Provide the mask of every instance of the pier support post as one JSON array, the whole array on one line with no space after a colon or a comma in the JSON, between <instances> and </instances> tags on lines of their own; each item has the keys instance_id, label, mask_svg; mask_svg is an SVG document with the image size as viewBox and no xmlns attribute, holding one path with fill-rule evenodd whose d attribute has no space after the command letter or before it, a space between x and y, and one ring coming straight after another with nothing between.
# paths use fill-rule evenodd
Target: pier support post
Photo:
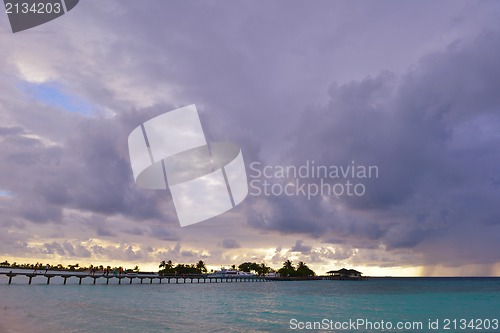
<instances>
[{"instance_id":1,"label":"pier support post","mask_svg":"<svg viewBox=\"0 0 500 333\"><path fill-rule=\"evenodd\" d=\"M11 270L7 275L9 277L9 281L8 284L10 285L12 282L12 278L17 275L15 274L13 274Z\"/></svg>"}]
</instances>

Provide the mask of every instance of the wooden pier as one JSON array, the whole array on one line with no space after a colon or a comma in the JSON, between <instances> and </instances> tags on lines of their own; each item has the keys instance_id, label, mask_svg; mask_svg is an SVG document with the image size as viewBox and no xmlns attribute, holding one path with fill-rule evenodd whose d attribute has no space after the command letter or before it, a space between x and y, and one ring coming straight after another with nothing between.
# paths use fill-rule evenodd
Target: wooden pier
<instances>
[{"instance_id":1,"label":"wooden pier","mask_svg":"<svg viewBox=\"0 0 500 333\"><path fill-rule=\"evenodd\" d=\"M11 271L9 272L0 272L0 276L5 275L8 279L8 285L12 284L14 278L20 276L28 277L28 285L32 284L33 279L43 279L48 286L51 282L52 278L61 278L64 286L68 279L78 279L78 285L82 285L82 280L86 279L90 279L95 286L98 280L102 279L106 281L107 286L111 280L117 279L118 284L122 284L122 280L125 280L126 284L143 284L145 279L147 284L159 283L160 284L164 281L168 284L173 283L177 284L196 283L222 283L245 282L257 282L276 281L277 279L268 277L250 276L211 277L207 275L188 275L172 276L153 274L124 274L120 275L110 274L103 274L71 273L24 273ZM134 283L134 281L140 281L140 283Z\"/></svg>"}]
</instances>

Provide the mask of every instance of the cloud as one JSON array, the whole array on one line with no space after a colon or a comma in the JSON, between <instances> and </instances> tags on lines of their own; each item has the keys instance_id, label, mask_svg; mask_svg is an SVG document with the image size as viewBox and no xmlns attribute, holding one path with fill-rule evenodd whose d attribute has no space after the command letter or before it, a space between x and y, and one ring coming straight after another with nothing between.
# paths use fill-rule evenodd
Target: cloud
<instances>
[{"instance_id":1,"label":"cloud","mask_svg":"<svg viewBox=\"0 0 500 333\"><path fill-rule=\"evenodd\" d=\"M129 229L125 229L124 232L131 235L141 236L144 235L144 230L140 228L136 227Z\"/></svg>"},{"instance_id":2,"label":"cloud","mask_svg":"<svg viewBox=\"0 0 500 333\"><path fill-rule=\"evenodd\" d=\"M221 245L222 248L227 249L236 249L241 247L241 246L238 241L237 241L234 239L223 239Z\"/></svg>"},{"instance_id":3,"label":"cloud","mask_svg":"<svg viewBox=\"0 0 500 333\"><path fill-rule=\"evenodd\" d=\"M18 126L15 126L11 127L0 127L0 136L16 135L21 133L24 131L22 127Z\"/></svg>"},{"instance_id":4,"label":"cloud","mask_svg":"<svg viewBox=\"0 0 500 333\"><path fill-rule=\"evenodd\" d=\"M311 251L312 247L310 246L304 245L302 240L297 240L295 244L291 249L290 251L293 252L299 252L303 254L309 254Z\"/></svg>"},{"instance_id":5,"label":"cloud","mask_svg":"<svg viewBox=\"0 0 500 333\"><path fill-rule=\"evenodd\" d=\"M150 230L150 236L158 239L172 241L176 241L180 239L174 230L170 229L165 228L167 227L155 225L157 226L152 226Z\"/></svg>"},{"instance_id":6,"label":"cloud","mask_svg":"<svg viewBox=\"0 0 500 333\"><path fill-rule=\"evenodd\" d=\"M303 198L281 196L266 199L265 204L257 199L250 209L250 225L262 229L304 234L316 237L320 234L355 242L361 247L383 244L389 249L413 248L431 261L468 263L478 261L496 262L499 244L484 234L495 234L499 229L500 211L496 202L500 195L498 187L494 185L498 175L500 136L492 128L500 128L500 118L497 111L500 100L494 89L500 82L500 61L492 55L500 52L500 34L490 31L480 35L471 43L456 43L441 52L428 55L413 69L402 75L386 73L341 85L332 84L329 90L331 100L327 105L311 109L304 113L290 138L293 142L293 149L279 156L285 164L300 165L311 159L319 165L348 165L352 161L364 165L377 165L380 171L380 178L362 180L367 190L363 197L318 198L308 201ZM453 255L460 243L462 256ZM441 249L439 255L432 251L436 247ZM476 240L481 240L482 249L477 246Z\"/></svg>"},{"instance_id":7,"label":"cloud","mask_svg":"<svg viewBox=\"0 0 500 333\"><path fill-rule=\"evenodd\" d=\"M47 254L57 254L60 256L65 256L66 254L66 252L62 245L59 244L55 242L50 243L52 244L45 243L44 245Z\"/></svg>"},{"instance_id":8,"label":"cloud","mask_svg":"<svg viewBox=\"0 0 500 333\"><path fill-rule=\"evenodd\" d=\"M105 237L115 237L116 235L116 234L104 228L100 227L98 227L96 231L96 233L98 236Z\"/></svg>"},{"instance_id":9,"label":"cloud","mask_svg":"<svg viewBox=\"0 0 500 333\"><path fill-rule=\"evenodd\" d=\"M62 218L62 208L71 208L103 215L123 214L136 219L148 219L165 218L174 212L163 212L160 204L160 194L153 191L141 191L136 189L131 178L126 141L128 131L135 123L127 126L125 122L133 117L126 115L121 118L108 119L82 118L61 118L57 124L72 135L58 137L44 136L24 130L19 127L11 127L3 132L9 135L3 141L3 149L0 155L3 161L5 171L0 176L0 180L7 190L18 194L16 207L22 217L35 223L59 222ZM29 182L23 181L28 175L33 179Z\"/></svg>"}]
</instances>

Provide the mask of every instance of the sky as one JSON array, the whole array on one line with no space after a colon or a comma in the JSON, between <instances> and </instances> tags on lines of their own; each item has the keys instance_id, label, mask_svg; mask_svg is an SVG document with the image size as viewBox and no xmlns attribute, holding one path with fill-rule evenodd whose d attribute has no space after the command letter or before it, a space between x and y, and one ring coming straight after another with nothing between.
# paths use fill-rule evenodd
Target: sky
<instances>
[{"instance_id":1,"label":"sky","mask_svg":"<svg viewBox=\"0 0 500 333\"><path fill-rule=\"evenodd\" d=\"M366 275L447 276L500 275L500 93L500 3L496 1L241 1L85 0L64 16L33 29L12 34L6 15L0 14L0 261L139 266L144 270L155 270L162 259L184 264L203 260L211 269L254 260L278 269L286 259L305 262L319 274L344 267L359 269ZM290 183L322 184L317 177L278 177L276 169L311 164L329 167L375 166L377 175L349 178L363 195L321 193L312 196L256 193L255 187L241 204L221 215L187 227L180 227L170 191L140 189L134 182L126 139L132 130L154 116L195 103L208 141L229 141L240 146L249 179L259 189L264 179L281 188ZM346 179L327 177L326 184L345 183ZM268 176L258 175L267 166Z\"/></svg>"}]
</instances>

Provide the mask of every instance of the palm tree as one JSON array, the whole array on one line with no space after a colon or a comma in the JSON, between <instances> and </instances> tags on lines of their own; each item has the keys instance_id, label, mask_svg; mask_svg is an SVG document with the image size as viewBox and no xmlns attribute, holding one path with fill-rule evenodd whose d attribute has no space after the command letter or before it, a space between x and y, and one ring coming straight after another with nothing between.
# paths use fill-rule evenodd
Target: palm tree
<instances>
[{"instance_id":1,"label":"palm tree","mask_svg":"<svg viewBox=\"0 0 500 333\"><path fill-rule=\"evenodd\" d=\"M164 259L162 262L161 260L159 267L161 272L164 273L173 273L173 264L171 260L165 261ZM162 269L163 267L163 271Z\"/></svg>"},{"instance_id":2,"label":"palm tree","mask_svg":"<svg viewBox=\"0 0 500 333\"><path fill-rule=\"evenodd\" d=\"M201 260L200 259L196 266L197 269L202 273L206 273L207 271L207 269L204 262Z\"/></svg>"},{"instance_id":3,"label":"palm tree","mask_svg":"<svg viewBox=\"0 0 500 333\"><path fill-rule=\"evenodd\" d=\"M307 268L308 268L306 264L302 261L300 261L297 266L297 270L302 269L300 270Z\"/></svg>"},{"instance_id":4,"label":"palm tree","mask_svg":"<svg viewBox=\"0 0 500 333\"><path fill-rule=\"evenodd\" d=\"M314 276L316 275L315 272L310 269L305 263L301 261L301 262L298 263L297 269L296 271L298 276L306 277L310 276Z\"/></svg>"},{"instance_id":5,"label":"palm tree","mask_svg":"<svg viewBox=\"0 0 500 333\"><path fill-rule=\"evenodd\" d=\"M294 270L293 263L289 260L287 259L283 264L283 268L289 270Z\"/></svg>"},{"instance_id":6,"label":"palm tree","mask_svg":"<svg viewBox=\"0 0 500 333\"><path fill-rule=\"evenodd\" d=\"M296 274L296 272L292 262L290 260L286 260L283 264L283 267L277 271L279 272L281 276L295 276Z\"/></svg>"},{"instance_id":7,"label":"palm tree","mask_svg":"<svg viewBox=\"0 0 500 333\"><path fill-rule=\"evenodd\" d=\"M251 270L252 263L250 262L245 262L241 264L238 267L239 270L243 272L250 272Z\"/></svg>"},{"instance_id":8,"label":"palm tree","mask_svg":"<svg viewBox=\"0 0 500 333\"><path fill-rule=\"evenodd\" d=\"M270 271L270 267L266 266L264 262L262 262L259 267L259 275L265 275L269 273Z\"/></svg>"}]
</instances>

